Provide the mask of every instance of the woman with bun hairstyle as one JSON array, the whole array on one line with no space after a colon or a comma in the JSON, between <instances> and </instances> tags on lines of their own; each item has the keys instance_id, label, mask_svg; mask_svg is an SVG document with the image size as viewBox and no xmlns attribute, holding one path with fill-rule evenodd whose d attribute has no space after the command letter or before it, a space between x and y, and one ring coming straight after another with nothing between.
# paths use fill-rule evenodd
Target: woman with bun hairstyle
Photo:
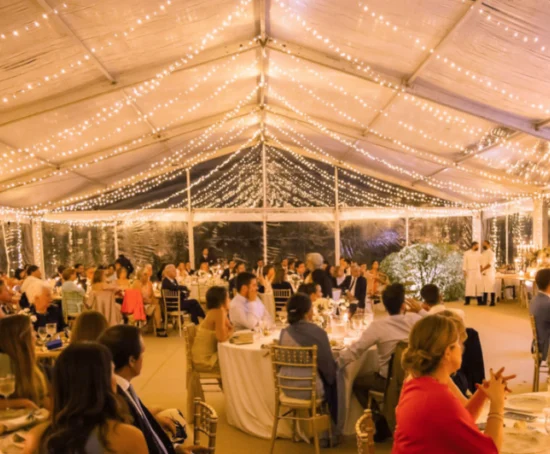
<instances>
[{"instance_id":1,"label":"woman with bun hairstyle","mask_svg":"<svg viewBox=\"0 0 550 454\"><path fill-rule=\"evenodd\" d=\"M424 318L417 322L410 333L408 349L404 353L402 361L403 368L413 377L404 384L396 413L397 423L392 454L422 454L426 453L457 454L498 454L502 443L504 403L506 391L505 379L491 371L491 378L480 389L490 401L490 408L485 433L480 432L475 423L474 416L451 390L449 384L452 375L460 368L462 360L462 349L461 334L453 320L445 316L433 315Z\"/></svg>"}]
</instances>

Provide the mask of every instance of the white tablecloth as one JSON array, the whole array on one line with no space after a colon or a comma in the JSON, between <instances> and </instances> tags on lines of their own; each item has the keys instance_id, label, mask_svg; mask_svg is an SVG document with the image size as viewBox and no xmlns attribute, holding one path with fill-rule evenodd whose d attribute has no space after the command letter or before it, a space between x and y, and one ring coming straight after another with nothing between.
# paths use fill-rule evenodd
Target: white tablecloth
<instances>
[{"instance_id":1,"label":"white tablecloth","mask_svg":"<svg viewBox=\"0 0 550 454\"><path fill-rule=\"evenodd\" d=\"M270 439L274 420L275 404L273 372L268 349L261 349L262 345L269 345L275 339L279 339L279 332L275 332L273 335L261 338L252 344L241 346L234 345L228 342L219 344L218 349L224 392L227 404L227 417L229 424L247 433L261 438ZM348 408L343 427L344 434L353 434L356 421L361 415L363 410L357 400L352 394L353 381L358 374L362 374L378 370L378 358L376 346L365 353L356 361L348 365L346 369L340 372L340 377L344 384L339 393L340 401L339 408ZM278 429L278 437L290 438L291 434L290 424L286 421L280 421Z\"/></svg>"}]
</instances>

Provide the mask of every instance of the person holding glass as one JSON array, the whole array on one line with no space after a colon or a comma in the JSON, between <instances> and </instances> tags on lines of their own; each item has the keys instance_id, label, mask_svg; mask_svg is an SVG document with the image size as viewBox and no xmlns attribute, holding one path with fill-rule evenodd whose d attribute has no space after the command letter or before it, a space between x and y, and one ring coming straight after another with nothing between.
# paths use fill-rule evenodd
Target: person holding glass
<instances>
[{"instance_id":1,"label":"person holding glass","mask_svg":"<svg viewBox=\"0 0 550 454\"><path fill-rule=\"evenodd\" d=\"M10 392L4 393L4 399L0 400L0 409L13 408L26 408L35 409L49 406L48 389L47 383L44 375L36 364L34 335L30 318L24 315L11 315L0 320L0 370L0 379L6 388L11 387Z\"/></svg>"}]
</instances>

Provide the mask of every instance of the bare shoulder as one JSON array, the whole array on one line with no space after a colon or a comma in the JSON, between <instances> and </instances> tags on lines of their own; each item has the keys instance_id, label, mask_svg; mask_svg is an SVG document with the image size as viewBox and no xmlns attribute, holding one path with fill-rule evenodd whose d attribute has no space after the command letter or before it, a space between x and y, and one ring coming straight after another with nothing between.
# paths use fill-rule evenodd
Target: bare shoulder
<instances>
[{"instance_id":1,"label":"bare shoulder","mask_svg":"<svg viewBox=\"0 0 550 454\"><path fill-rule=\"evenodd\" d=\"M147 445L143 433L138 429L132 425L120 423L112 421L113 422L109 422L110 441L113 451L119 453L144 454L148 453Z\"/></svg>"},{"instance_id":2,"label":"bare shoulder","mask_svg":"<svg viewBox=\"0 0 550 454\"><path fill-rule=\"evenodd\" d=\"M39 447L42 436L49 425L49 423L43 423L36 426L30 430L26 437L25 444L23 451L23 454L31 454L35 453L39 451Z\"/></svg>"}]
</instances>

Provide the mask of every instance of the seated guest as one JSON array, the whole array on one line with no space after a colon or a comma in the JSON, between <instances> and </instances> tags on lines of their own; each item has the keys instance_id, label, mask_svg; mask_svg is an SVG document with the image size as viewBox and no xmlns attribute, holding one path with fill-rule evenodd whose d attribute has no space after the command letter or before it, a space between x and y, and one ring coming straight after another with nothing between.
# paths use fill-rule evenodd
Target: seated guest
<instances>
[{"instance_id":1,"label":"seated guest","mask_svg":"<svg viewBox=\"0 0 550 454\"><path fill-rule=\"evenodd\" d=\"M31 315L35 316L36 320L33 324L35 330L41 327L46 327L47 324L56 324L57 328L57 332L62 332L66 327L62 311L59 306L52 304L52 300L51 289L47 283L43 282L39 285L35 285L30 288L28 294L29 302L31 302L30 311Z\"/></svg>"},{"instance_id":2,"label":"seated guest","mask_svg":"<svg viewBox=\"0 0 550 454\"><path fill-rule=\"evenodd\" d=\"M236 331L248 329L252 330L262 321L272 325L273 321L262 302L258 297L258 288L256 276L251 273L244 273L238 275L236 279L236 288L238 293L233 299L230 304L229 317Z\"/></svg>"},{"instance_id":3,"label":"seated guest","mask_svg":"<svg viewBox=\"0 0 550 454\"><path fill-rule=\"evenodd\" d=\"M129 259L122 254L119 254L119 256L115 261L115 269L117 272L119 268L122 267L126 268L127 272L127 276L129 276L133 273L134 269L134 267Z\"/></svg>"},{"instance_id":4,"label":"seated guest","mask_svg":"<svg viewBox=\"0 0 550 454\"><path fill-rule=\"evenodd\" d=\"M379 262L375 260L372 264L371 270L367 271L366 275L368 292L369 296L377 297L384 289L387 282L387 278L385 274L379 271Z\"/></svg>"},{"instance_id":5,"label":"seated guest","mask_svg":"<svg viewBox=\"0 0 550 454\"><path fill-rule=\"evenodd\" d=\"M298 293L302 293L308 295L313 305L315 302L323 297L322 294L321 287L317 284L311 283L309 284L301 284L299 288L298 289Z\"/></svg>"},{"instance_id":6,"label":"seated guest","mask_svg":"<svg viewBox=\"0 0 550 454\"><path fill-rule=\"evenodd\" d=\"M63 272L67 267L64 265L59 265L57 268L57 272L55 277L54 277L56 280L55 287L61 287L62 285L62 276Z\"/></svg>"},{"instance_id":7,"label":"seated guest","mask_svg":"<svg viewBox=\"0 0 550 454\"><path fill-rule=\"evenodd\" d=\"M232 295L234 290L236 291L236 279L238 275L245 272L246 270L245 263L243 262L238 262L235 268L233 278L230 279L229 284L229 289L230 295Z\"/></svg>"},{"instance_id":8,"label":"seated guest","mask_svg":"<svg viewBox=\"0 0 550 454\"><path fill-rule=\"evenodd\" d=\"M42 275L41 271L39 267L35 265L30 265L27 269L27 276L23 282L21 286L21 293L25 293L30 287L36 284L40 285L43 281L42 280Z\"/></svg>"},{"instance_id":9,"label":"seated guest","mask_svg":"<svg viewBox=\"0 0 550 454\"><path fill-rule=\"evenodd\" d=\"M288 260L289 259L286 258L282 259L281 263L281 267L286 271L288 270Z\"/></svg>"},{"instance_id":10,"label":"seated guest","mask_svg":"<svg viewBox=\"0 0 550 454\"><path fill-rule=\"evenodd\" d=\"M207 313L205 318L198 328L192 349L193 362L197 369L202 372L219 372L218 351L218 342L224 342L228 340L233 333L233 327L228 317L230 299L226 287L215 287L208 289L206 296Z\"/></svg>"},{"instance_id":11,"label":"seated guest","mask_svg":"<svg viewBox=\"0 0 550 454\"><path fill-rule=\"evenodd\" d=\"M189 261L185 263L185 267L187 272L190 276L195 274L195 270L192 268L191 263Z\"/></svg>"},{"instance_id":12,"label":"seated guest","mask_svg":"<svg viewBox=\"0 0 550 454\"><path fill-rule=\"evenodd\" d=\"M333 358L332 351L327 333L323 329L312 323L313 313L313 305L308 296L302 293L297 293L288 300L286 308L288 315L289 326L281 331L279 342L280 346L295 347L308 347L317 346L317 365L318 371L316 397L327 402L334 425L337 425L338 411L337 372L336 363ZM311 399L311 391L285 390L285 394L292 398L307 400ZM284 376L301 376L299 368L283 367L279 374ZM289 381L286 386L297 386L296 381ZM310 376L311 372L304 369L303 373Z\"/></svg>"},{"instance_id":13,"label":"seated guest","mask_svg":"<svg viewBox=\"0 0 550 454\"><path fill-rule=\"evenodd\" d=\"M455 313L465 320L465 314L463 310L450 308L448 309L444 306L442 298L439 289L436 285L432 284L427 284L422 288L420 293L423 300L424 305L424 309L431 315L447 310Z\"/></svg>"},{"instance_id":14,"label":"seated guest","mask_svg":"<svg viewBox=\"0 0 550 454\"><path fill-rule=\"evenodd\" d=\"M74 284L77 279L77 274L75 268L66 268L62 274L62 292L74 292L82 295L83 296L85 295L85 291L81 285Z\"/></svg>"},{"instance_id":15,"label":"seated guest","mask_svg":"<svg viewBox=\"0 0 550 454\"><path fill-rule=\"evenodd\" d=\"M167 337L167 333L162 325L161 307L158 298L155 296L151 280L152 272L152 266L146 266L142 270L138 271L136 279L133 284L133 288L141 291L146 314L153 317L156 330L157 337Z\"/></svg>"},{"instance_id":16,"label":"seated guest","mask_svg":"<svg viewBox=\"0 0 550 454\"><path fill-rule=\"evenodd\" d=\"M529 313L534 316L539 346L539 351L544 359L548 357L548 353L550 341L550 269L547 268L538 270L535 279L539 293L533 298L529 306Z\"/></svg>"},{"instance_id":17,"label":"seated guest","mask_svg":"<svg viewBox=\"0 0 550 454\"><path fill-rule=\"evenodd\" d=\"M26 275L26 269L21 268L17 268L14 273L14 281L13 285L15 286L19 286L20 287L27 276Z\"/></svg>"},{"instance_id":18,"label":"seated guest","mask_svg":"<svg viewBox=\"0 0 550 454\"><path fill-rule=\"evenodd\" d=\"M351 274L350 265L351 267L351 261L348 259L344 257L340 258L339 266L343 269L345 275L347 276Z\"/></svg>"},{"instance_id":19,"label":"seated guest","mask_svg":"<svg viewBox=\"0 0 550 454\"><path fill-rule=\"evenodd\" d=\"M275 271L274 266L270 265L266 265L263 269L263 275L258 276L258 281L260 285L259 290L260 293L272 293L272 283L275 276Z\"/></svg>"},{"instance_id":20,"label":"seated guest","mask_svg":"<svg viewBox=\"0 0 550 454\"><path fill-rule=\"evenodd\" d=\"M338 362L341 367L345 367L351 362L358 359L361 355L373 346L377 345L378 359L378 371L357 378L354 383L354 391L360 403L367 408L367 396L370 389L381 392L385 390L390 359L398 343L407 339L412 328L426 313L419 304L411 301L407 303L411 312L405 312L407 308L405 301L405 287L400 284L394 284L387 287L383 294L383 303L390 316L374 320L362 334L360 338L341 352Z\"/></svg>"},{"instance_id":21,"label":"seated guest","mask_svg":"<svg viewBox=\"0 0 550 454\"><path fill-rule=\"evenodd\" d=\"M9 289L4 280L0 280L0 318L9 315L14 314L17 308L14 306L13 293Z\"/></svg>"},{"instance_id":22,"label":"seated guest","mask_svg":"<svg viewBox=\"0 0 550 454\"><path fill-rule=\"evenodd\" d=\"M449 389L450 376L460 368L462 357L462 347L459 334L454 323L446 317L434 315L420 320L413 328L409 337L409 346L402 357L403 368L414 377L404 384L396 411L397 423L392 454L452 453L461 454L498 454L501 448L503 432L505 390L506 386L502 377L497 378L492 374L487 386L480 387L491 403L484 435L478 428L471 414Z\"/></svg>"},{"instance_id":23,"label":"seated guest","mask_svg":"<svg viewBox=\"0 0 550 454\"><path fill-rule=\"evenodd\" d=\"M225 268L221 276L223 280L227 281L231 280L234 276L234 269L236 265L236 261L234 260L230 260L229 265L227 268Z\"/></svg>"},{"instance_id":24,"label":"seated guest","mask_svg":"<svg viewBox=\"0 0 550 454\"><path fill-rule=\"evenodd\" d=\"M346 276L344 268L339 266L334 267L333 284L333 288L342 289L340 290L345 289L349 287L349 281L348 276Z\"/></svg>"},{"instance_id":25,"label":"seated guest","mask_svg":"<svg viewBox=\"0 0 550 454\"><path fill-rule=\"evenodd\" d=\"M286 271L281 267L277 267L274 271L273 279L271 285L272 290L289 290L291 295L294 293L292 286L286 279ZM278 301L277 297L275 301ZM285 300L284 302L286 302L286 298Z\"/></svg>"},{"instance_id":26,"label":"seated guest","mask_svg":"<svg viewBox=\"0 0 550 454\"><path fill-rule=\"evenodd\" d=\"M123 291L129 289L131 285L131 283L129 279L128 278L128 273L127 268L126 268L122 266L117 270L116 274L117 276L116 285L119 289ZM109 283L106 276L105 277L105 283Z\"/></svg>"},{"instance_id":27,"label":"seated guest","mask_svg":"<svg viewBox=\"0 0 550 454\"><path fill-rule=\"evenodd\" d=\"M181 291L180 309L186 311L190 314L192 322L197 325L199 324L199 317L204 319L205 315L203 310L198 301L193 299L187 299L189 292L187 287L179 285L176 280L176 267L172 264L168 264L164 270L164 278L162 281L162 289L172 291Z\"/></svg>"},{"instance_id":28,"label":"seated guest","mask_svg":"<svg viewBox=\"0 0 550 454\"><path fill-rule=\"evenodd\" d=\"M60 355L56 362L53 372L52 392L53 396L53 408L50 421L32 429L26 441L26 453L79 453L96 454L110 452L133 454L146 454L148 450L144 435L133 426L125 423L115 392L112 368L112 358L108 349L104 346L94 343L81 343L68 346Z\"/></svg>"},{"instance_id":29,"label":"seated guest","mask_svg":"<svg viewBox=\"0 0 550 454\"><path fill-rule=\"evenodd\" d=\"M351 275L346 279L349 283L348 287L345 290L345 297L350 303L350 313L353 314L359 309L364 311L365 307L367 292L367 279L360 275L360 268L356 265L351 265Z\"/></svg>"},{"instance_id":30,"label":"seated guest","mask_svg":"<svg viewBox=\"0 0 550 454\"><path fill-rule=\"evenodd\" d=\"M118 277L115 269L115 265L113 264L109 264L105 273L107 283L115 283Z\"/></svg>"},{"instance_id":31,"label":"seated guest","mask_svg":"<svg viewBox=\"0 0 550 454\"><path fill-rule=\"evenodd\" d=\"M197 273L199 277L211 277L212 275L210 271L210 270L208 262L202 262Z\"/></svg>"},{"instance_id":32,"label":"seated guest","mask_svg":"<svg viewBox=\"0 0 550 454\"><path fill-rule=\"evenodd\" d=\"M261 258L257 260L257 266L255 270L254 269L254 274L259 278L263 276L264 274L263 269L265 264L263 258Z\"/></svg>"},{"instance_id":33,"label":"seated guest","mask_svg":"<svg viewBox=\"0 0 550 454\"><path fill-rule=\"evenodd\" d=\"M86 269L84 283L80 282L86 290L88 294L91 290L91 289L96 271L100 271L104 273L104 269L103 271L99 266L96 270L96 267L91 266Z\"/></svg>"},{"instance_id":34,"label":"seated guest","mask_svg":"<svg viewBox=\"0 0 550 454\"><path fill-rule=\"evenodd\" d=\"M119 288L116 282L110 284L106 281L105 270L97 268L94 272L89 286L89 290L97 292L105 290L110 291L119 292Z\"/></svg>"},{"instance_id":35,"label":"seated guest","mask_svg":"<svg viewBox=\"0 0 550 454\"><path fill-rule=\"evenodd\" d=\"M315 283L321 286L323 297L328 298L332 298L332 278L322 269L323 265L323 257L318 253L311 253L307 255L306 263L307 261L307 266L310 271L305 283Z\"/></svg>"},{"instance_id":36,"label":"seated guest","mask_svg":"<svg viewBox=\"0 0 550 454\"><path fill-rule=\"evenodd\" d=\"M361 276L365 277L366 279L366 273L368 272L367 265L365 264L361 264L359 265L360 269Z\"/></svg>"},{"instance_id":37,"label":"seated guest","mask_svg":"<svg viewBox=\"0 0 550 454\"><path fill-rule=\"evenodd\" d=\"M162 428L173 433L175 428L172 420L159 415L161 410L150 411L139 398L131 383L142 371L145 347L139 328L128 325L120 325L111 327L105 331L99 339L99 343L105 345L111 352L114 365L117 388L117 393L127 404L133 419L133 425L139 429L145 437L150 454L171 454L184 451L176 451L169 438Z\"/></svg>"},{"instance_id":38,"label":"seated guest","mask_svg":"<svg viewBox=\"0 0 550 454\"><path fill-rule=\"evenodd\" d=\"M92 342L96 341L99 337L109 326L109 325L104 315L96 311L87 311L78 315L73 326L70 339L71 343L88 341Z\"/></svg>"},{"instance_id":39,"label":"seated guest","mask_svg":"<svg viewBox=\"0 0 550 454\"><path fill-rule=\"evenodd\" d=\"M296 274L301 278L299 279L304 280L306 277L306 266L304 262L300 261L296 262Z\"/></svg>"},{"instance_id":40,"label":"seated guest","mask_svg":"<svg viewBox=\"0 0 550 454\"><path fill-rule=\"evenodd\" d=\"M35 337L30 318L24 315L11 315L11 316L0 319L0 370L0 376L11 374L15 376L15 392L7 399L0 399L0 409L15 408L24 408L35 409L48 406L48 386L44 375L37 365L35 354Z\"/></svg>"},{"instance_id":41,"label":"seated guest","mask_svg":"<svg viewBox=\"0 0 550 454\"><path fill-rule=\"evenodd\" d=\"M292 258L288 259L288 264L287 275L291 275L296 274L296 260Z\"/></svg>"},{"instance_id":42,"label":"seated guest","mask_svg":"<svg viewBox=\"0 0 550 454\"><path fill-rule=\"evenodd\" d=\"M184 262L180 262L177 267L177 273L176 280L179 282L186 279L189 275L189 274L186 269L185 264Z\"/></svg>"}]
</instances>

